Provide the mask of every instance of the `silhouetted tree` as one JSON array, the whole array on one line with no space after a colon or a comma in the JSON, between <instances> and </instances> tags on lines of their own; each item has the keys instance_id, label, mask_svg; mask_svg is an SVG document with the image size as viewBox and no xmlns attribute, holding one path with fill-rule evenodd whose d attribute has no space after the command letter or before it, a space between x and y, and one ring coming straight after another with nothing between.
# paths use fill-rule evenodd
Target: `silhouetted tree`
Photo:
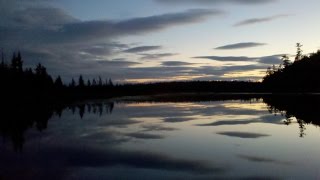
<instances>
[{"instance_id":1,"label":"silhouetted tree","mask_svg":"<svg viewBox=\"0 0 320 180\"><path fill-rule=\"evenodd\" d=\"M39 63L36 68L35 70L36 74L36 75L44 77L48 75L45 67L41 65L43 64Z\"/></svg>"},{"instance_id":2,"label":"silhouetted tree","mask_svg":"<svg viewBox=\"0 0 320 180\"><path fill-rule=\"evenodd\" d=\"M291 63L289 59L288 55L283 55L281 59L282 59L283 64L284 68L287 68Z\"/></svg>"},{"instance_id":3,"label":"silhouetted tree","mask_svg":"<svg viewBox=\"0 0 320 180\"><path fill-rule=\"evenodd\" d=\"M21 73L23 70L23 63L22 59L21 54L19 51L17 56L14 52L13 54L11 62L11 68L15 71L17 71Z\"/></svg>"},{"instance_id":4,"label":"silhouetted tree","mask_svg":"<svg viewBox=\"0 0 320 180\"><path fill-rule=\"evenodd\" d=\"M82 75L79 76L78 86L80 87L84 87L85 86L84 81Z\"/></svg>"},{"instance_id":5,"label":"silhouetted tree","mask_svg":"<svg viewBox=\"0 0 320 180\"><path fill-rule=\"evenodd\" d=\"M91 82L88 78L87 85L87 87L90 87L91 86Z\"/></svg>"},{"instance_id":6,"label":"silhouetted tree","mask_svg":"<svg viewBox=\"0 0 320 180\"><path fill-rule=\"evenodd\" d=\"M98 86L101 87L103 86L103 83L101 77L99 76Z\"/></svg>"},{"instance_id":7,"label":"silhouetted tree","mask_svg":"<svg viewBox=\"0 0 320 180\"><path fill-rule=\"evenodd\" d=\"M92 86L97 86L97 83L95 79L93 79L92 82Z\"/></svg>"},{"instance_id":8,"label":"silhouetted tree","mask_svg":"<svg viewBox=\"0 0 320 180\"><path fill-rule=\"evenodd\" d=\"M113 82L112 81L110 77L108 85L110 86L114 86Z\"/></svg>"},{"instance_id":9,"label":"silhouetted tree","mask_svg":"<svg viewBox=\"0 0 320 180\"><path fill-rule=\"evenodd\" d=\"M302 56L302 52L303 52L301 48L303 45L301 43L297 43L296 46L297 50L295 58L295 62L301 60L303 55Z\"/></svg>"},{"instance_id":10,"label":"silhouetted tree","mask_svg":"<svg viewBox=\"0 0 320 180\"><path fill-rule=\"evenodd\" d=\"M69 86L73 88L76 86L76 83L74 79L72 78L71 82Z\"/></svg>"},{"instance_id":11,"label":"silhouetted tree","mask_svg":"<svg viewBox=\"0 0 320 180\"><path fill-rule=\"evenodd\" d=\"M54 84L55 86L59 88L63 87L63 83L61 78L62 77L58 76L55 81Z\"/></svg>"}]
</instances>

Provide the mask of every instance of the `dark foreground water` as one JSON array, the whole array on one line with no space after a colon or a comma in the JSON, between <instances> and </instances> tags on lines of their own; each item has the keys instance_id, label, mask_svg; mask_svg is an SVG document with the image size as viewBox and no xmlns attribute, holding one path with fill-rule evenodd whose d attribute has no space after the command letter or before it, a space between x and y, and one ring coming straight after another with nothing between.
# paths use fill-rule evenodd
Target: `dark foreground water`
<instances>
[{"instance_id":1,"label":"dark foreground water","mask_svg":"<svg viewBox=\"0 0 320 180\"><path fill-rule=\"evenodd\" d=\"M8 111L16 118L35 118L18 127L11 123L3 123L1 128L2 140L0 144L0 179L220 179L320 179L320 130L315 119L310 119L318 116L306 112L296 113L289 108L278 102L271 104L265 104L274 100L253 99L248 101L240 100L192 102L129 102L125 101L115 102L106 101L92 102L76 105L50 114L49 110L40 109L38 113L25 115L23 111Z\"/></svg>"}]
</instances>

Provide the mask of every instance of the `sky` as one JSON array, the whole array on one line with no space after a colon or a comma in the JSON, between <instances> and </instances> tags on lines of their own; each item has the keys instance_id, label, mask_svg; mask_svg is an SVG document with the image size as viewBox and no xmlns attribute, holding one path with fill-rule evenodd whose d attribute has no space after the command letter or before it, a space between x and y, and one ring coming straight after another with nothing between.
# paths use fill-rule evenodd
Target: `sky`
<instances>
[{"instance_id":1,"label":"sky","mask_svg":"<svg viewBox=\"0 0 320 180\"><path fill-rule=\"evenodd\" d=\"M0 47L8 62L14 51L21 51L25 67L33 67L39 63L43 64L54 77L60 76L67 81L73 78L78 78L81 73L86 80L99 77L110 78L114 81L134 83L139 82L201 80L243 80L260 81L265 74L267 68L273 64L281 64L281 55L288 54L292 60L296 50L295 43L302 43L304 54L315 52L320 48L320 25L317 21L320 17L320 1L315 0L168 0L19 0L0 0Z\"/></svg>"}]
</instances>

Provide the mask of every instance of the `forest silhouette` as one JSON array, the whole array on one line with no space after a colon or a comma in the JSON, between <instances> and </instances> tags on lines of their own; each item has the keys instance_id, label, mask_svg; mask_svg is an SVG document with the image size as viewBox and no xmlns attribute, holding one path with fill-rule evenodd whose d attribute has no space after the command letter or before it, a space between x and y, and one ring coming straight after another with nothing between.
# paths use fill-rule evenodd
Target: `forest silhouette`
<instances>
[{"instance_id":1,"label":"forest silhouette","mask_svg":"<svg viewBox=\"0 0 320 180\"><path fill-rule=\"evenodd\" d=\"M22 56L20 52L14 53L9 64L4 60L3 55L0 67L0 81L2 88L2 99L13 100L33 100L35 99L61 101L76 101L86 99L96 99L123 96L146 95L170 93L199 93L203 92L222 93L271 93L278 92L282 93L307 92L320 92L320 86L318 78L320 76L320 51L307 55L302 55L301 44L297 42L297 53L293 63L286 54L282 58L283 62L279 65L274 65L267 69L267 73L262 82L242 81L186 81L164 82L129 84L114 84L110 78L104 80L100 77L85 81L81 74L77 80L72 79L70 83L66 85L60 76L54 79L49 75L45 66L39 63L34 69L30 68L24 68Z\"/></svg>"},{"instance_id":2,"label":"forest silhouette","mask_svg":"<svg viewBox=\"0 0 320 180\"><path fill-rule=\"evenodd\" d=\"M81 74L77 80L73 79L67 86L59 75L55 80L47 71L46 67L39 63L34 69L23 67L23 59L20 52L14 53L10 62L8 65L2 55L2 61L0 65L0 74L1 94L0 113L2 117L0 123L0 130L1 136L11 139L16 150L21 150L24 142L24 132L28 129L34 126L40 131L46 129L48 120L54 115L61 116L63 109L68 108L74 112L78 112L81 118L87 113L97 113L101 115L103 111L111 114L113 107L113 103L107 104L91 104L69 105L84 100L101 99L106 98L126 96L152 96L152 98L148 98L144 101L159 102L191 102L210 101L233 100L237 99L248 100L255 98L263 98L263 100L269 107L271 113L280 113L286 117L285 125L292 123L292 117L296 117L300 127L300 136L304 137L304 124L313 124L319 126L318 114L320 98L309 93L316 93L320 91L320 84L318 78L320 75L320 51L307 55L302 55L301 44L297 43L297 53L293 62L289 60L287 55L282 57L283 62L279 65L274 65L267 69L267 73L262 82L238 81L195 81L165 82L134 84L114 84L111 79L104 79L100 78L85 81ZM145 100L139 99L140 102Z\"/></svg>"},{"instance_id":3,"label":"forest silhouette","mask_svg":"<svg viewBox=\"0 0 320 180\"><path fill-rule=\"evenodd\" d=\"M262 83L264 87L264 91L269 92L286 92L284 93L293 92L320 92L320 84L319 80L320 74L320 49L315 53L308 55L302 55L301 43L297 43L297 52L293 63L290 61L288 55L281 56L283 63L278 66L274 65L268 68L266 76L263 79Z\"/></svg>"}]
</instances>

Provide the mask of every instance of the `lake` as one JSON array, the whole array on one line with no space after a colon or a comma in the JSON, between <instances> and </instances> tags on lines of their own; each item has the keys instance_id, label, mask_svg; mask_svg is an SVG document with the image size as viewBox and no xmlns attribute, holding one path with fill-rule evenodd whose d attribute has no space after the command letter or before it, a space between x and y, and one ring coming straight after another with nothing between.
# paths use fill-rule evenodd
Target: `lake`
<instances>
[{"instance_id":1,"label":"lake","mask_svg":"<svg viewBox=\"0 0 320 180\"><path fill-rule=\"evenodd\" d=\"M297 98L289 97L256 98L212 100L169 100L155 101L151 99L125 98L112 100L90 101L66 106L59 109L51 110L42 106L32 107L23 105L19 108L2 110L0 154L0 179L176 179L320 179L320 134L317 102L318 96L309 99L304 97ZM15 122L24 122L19 125Z\"/></svg>"}]
</instances>

